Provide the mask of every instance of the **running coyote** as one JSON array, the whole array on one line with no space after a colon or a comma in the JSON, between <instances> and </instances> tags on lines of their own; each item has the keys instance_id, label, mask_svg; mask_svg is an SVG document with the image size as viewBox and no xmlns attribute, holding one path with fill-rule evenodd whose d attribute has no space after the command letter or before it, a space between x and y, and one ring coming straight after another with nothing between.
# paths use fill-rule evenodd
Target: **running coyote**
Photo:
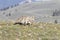
<instances>
[{"instance_id":1,"label":"running coyote","mask_svg":"<svg viewBox=\"0 0 60 40\"><path fill-rule=\"evenodd\" d=\"M16 24L25 25L29 25L33 24L34 20L35 20L34 16L23 16L19 18L18 18L16 22L14 23Z\"/></svg>"}]
</instances>

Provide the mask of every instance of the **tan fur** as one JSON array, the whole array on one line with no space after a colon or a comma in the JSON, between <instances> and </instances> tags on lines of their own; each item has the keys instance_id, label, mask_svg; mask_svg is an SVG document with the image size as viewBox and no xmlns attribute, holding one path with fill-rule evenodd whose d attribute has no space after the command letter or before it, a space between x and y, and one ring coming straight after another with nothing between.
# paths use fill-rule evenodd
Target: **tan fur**
<instances>
[{"instance_id":1,"label":"tan fur","mask_svg":"<svg viewBox=\"0 0 60 40\"><path fill-rule=\"evenodd\" d=\"M31 25L34 21L34 19L35 21L34 16L23 16L19 18L18 18L16 22L17 23L22 23L24 25L30 24Z\"/></svg>"}]
</instances>

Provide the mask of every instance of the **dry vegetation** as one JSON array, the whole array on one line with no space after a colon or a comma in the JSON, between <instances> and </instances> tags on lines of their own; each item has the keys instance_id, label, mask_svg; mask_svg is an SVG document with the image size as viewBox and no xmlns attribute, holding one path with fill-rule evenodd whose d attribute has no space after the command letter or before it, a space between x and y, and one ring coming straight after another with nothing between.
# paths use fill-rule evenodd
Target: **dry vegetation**
<instances>
[{"instance_id":1,"label":"dry vegetation","mask_svg":"<svg viewBox=\"0 0 60 40\"><path fill-rule=\"evenodd\" d=\"M13 25L13 23L0 22L0 40L60 40L60 24L46 23L41 22L33 24L34 25L25 25L27 26L20 25L16 24L18 25Z\"/></svg>"}]
</instances>

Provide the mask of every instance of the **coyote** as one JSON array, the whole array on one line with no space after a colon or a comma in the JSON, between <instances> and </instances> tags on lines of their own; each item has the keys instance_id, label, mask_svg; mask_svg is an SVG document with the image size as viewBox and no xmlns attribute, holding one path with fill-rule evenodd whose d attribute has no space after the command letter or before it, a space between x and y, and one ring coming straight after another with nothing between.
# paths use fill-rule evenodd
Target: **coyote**
<instances>
[{"instance_id":1,"label":"coyote","mask_svg":"<svg viewBox=\"0 0 60 40\"><path fill-rule=\"evenodd\" d=\"M29 17L31 16L23 16L19 18L18 18L16 22L14 23L16 24L25 25L29 25L33 24L34 20L35 20L34 17L34 16Z\"/></svg>"}]
</instances>

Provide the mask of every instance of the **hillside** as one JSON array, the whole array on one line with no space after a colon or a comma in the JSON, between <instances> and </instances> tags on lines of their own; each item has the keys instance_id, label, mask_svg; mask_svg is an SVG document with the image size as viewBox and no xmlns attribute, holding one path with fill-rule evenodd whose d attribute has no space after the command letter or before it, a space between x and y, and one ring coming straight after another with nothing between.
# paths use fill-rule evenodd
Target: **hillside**
<instances>
[{"instance_id":1,"label":"hillside","mask_svg":"<svg viewBox=\"0 0 60 40\"><path fill-rule=\"evenodd\" d=\"M10 19L14 20L21 16L26 15L31 16L35 16L37 18L35 19L39 19L35 21L48 22L54 22L54 20L58 19L58 22L60 20L60 16L56 17L58 16L56 16L52 17L53 13L55 10L56 8L58 11L60 7L58 3L52 2L35 2L31 3L28 3L17 6L13 8L11 8L5 11L0 12L0 20L10 20ZM59 15L60 15L60 13L58 13Z\"/></svg>"},{"instance_id":2,"label":"hillside","mask_svg":"<svg viewBox=\"0 0 60 40\"><path fill-rule=\"evenodd\" d=\"M36 3L32 2L34 3L29 3L23 4L12 8L8 8L10 9L4 11L0 11L0 40L60 40L60 24L57 23L60 23L60 5L59 7L60 4L55 2L34 2ZM22 25L24 24L20 25L18 24L14 25L15 23L15 21L13 21L22 16L26 16L24 15L28 16L26 15L31 16L35 16L36 21L37 21L39 22L34 22L30 25ZM29 18L31 17L27 17ZM25 22L25 21L24 20L24 22Z\"/></svg>"},{"instance_id":3,"label":"hillside","mask_svg":"<svg viewBox=\"0 0 60 40\"><path fill-rule=\"evenodd\" d=\"M60 28L60 24L46 23L41 22L37 23L34 24L29 26L30 25L23 26L25 25L14 25L10 23L8 24L5 22L0 22L1 23L0 26L0 40L60 40L60 30L59 32ZM1 24L2 24L2 25L1 26Z\"/></svg>"}]
</instances>

